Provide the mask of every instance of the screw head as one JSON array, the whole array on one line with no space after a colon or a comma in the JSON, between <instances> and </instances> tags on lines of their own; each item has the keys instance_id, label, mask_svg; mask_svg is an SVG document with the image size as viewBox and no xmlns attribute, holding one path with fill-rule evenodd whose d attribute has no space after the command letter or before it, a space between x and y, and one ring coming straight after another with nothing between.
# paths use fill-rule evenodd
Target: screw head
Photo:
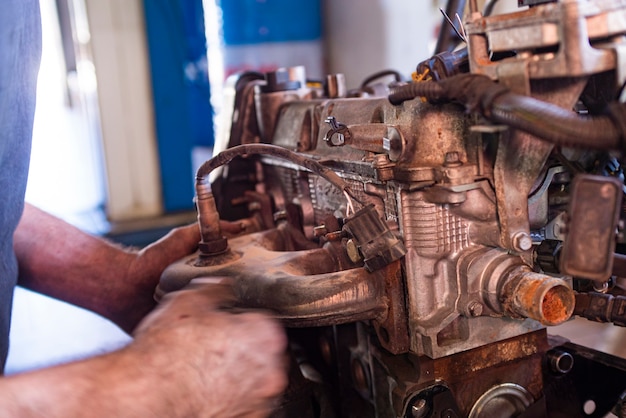
<instances>
[{"instance_id":1,"label":"screw head","mask_svg":"<svg viewBox=\"0 0 626 418\"><path fill-rule=\"evenodd\" d=\"M461 165L460 156L458 152L454 151L450 152L447 152L444 157L444 166L447 167L455 167Z\"/></svg>"},{"instance_id":2,"label":"screw head","mask_svg":"<svg viewBox=\"0 0 626 418\"><path fill-rule=\"evenodd\" d=\"M517 232L513 237L512 242L513 246L516 251L529 251L532 247L532 239L528 233L524 232Z\"/></svg>"},{"instance_id":3,"label":"screw head","mask_svg":"<svg viewBox=\"0 0 626 418\"><path fill-rule=\"evenodd\" d=\"M357 263L361 261L362 259L360 252L356 243L353 239L348 239L345 244L346 251L349 258L353 263Z\"/></svg>"},{"instance_id":4,"label":"screw head","mask_svg":"<svg viewBox=\"0 0 626 418\"><path fill-rule=\"evenodd\" d=\"M414 418L422 418L426 416L428 412L428 406L426 400L422 398L416 400L414 404L411 407L411 417Z\"/></svg>"},{"instance_id":5,"label":"screw head","mask_svg":"<svg viewBox=\"0 0 626 418\"><path fill-rule=\"evenodd\" d=\"M469 307L469 311L472 316L475 317L482 315L483 311L484 308L482 304L478 302L472 302Z\"/></svg>"}]
</instances>

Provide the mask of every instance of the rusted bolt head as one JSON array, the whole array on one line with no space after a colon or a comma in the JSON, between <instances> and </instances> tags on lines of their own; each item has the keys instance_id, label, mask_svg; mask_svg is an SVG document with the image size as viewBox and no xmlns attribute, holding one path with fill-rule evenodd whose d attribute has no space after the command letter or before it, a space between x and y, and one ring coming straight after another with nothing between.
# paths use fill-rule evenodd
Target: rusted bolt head
<instances>
[{"instance_id":1,"label":"rusted bolt head","mask_svg":"<svg viewBox=\"0 0 626 418\"><path fill-rule=\"evenodd\" d=\"M426 400L422 398L418 398L411 407L411 412L410 410L411 416L413 418L421 418L427 416L428 412L428 406Z\"/></svg>"},{"instance_id":2,"label":"rusted bolt head","mask_svg":"<svg viewBox=\"0 0 626 418\"><path fill-rule=\"evenodd\" d=\"M320 225L313 228L313 233L315 237L320 237L325 235L329 232L328 231L325 225Z\"/></svg>"},{"instance_id":3,"label":"rusted bolt head","mask_svg":"<svg viewBox=\"0 0 626 418\"><path fill-rule=\"evenodd\" d=\"M353 239L348 239L350 240L347 240L345 245L347 254L349 258L353 263L357 263L362 260L362 258L360 252L356 243Z\"/></svg>"},{"instance_id":4,"label":"rusted bolt head","mask_svg":"<svg viewBox=\"0 0 626 418\"><path fill-rule=\"evenodd\" d=\"M281 220L286 220L288 216L287 211L283 210L279 211L278 211L273 214L274 221L277 222Z\"/></svg>"},{"instance_id":5,"label":"rusted bolt head","mask_svg":"<svg viewBox=\"0 0 626 418\"><path fill-rule=\"evenodd\" d=\"M472 302L469 307L469 311L472 316L475 317L481 316L484 308L482 304L478 302Z\"/></svg>"},{"instance_id":6,"label":"rusted bolt head","mask_svg":"<svg viewBox=\"0 0 626 418\"><path fill-rule=\"evenodd\" d=\"M512 242L514 249L521 252L530 250L532 247L532 239L528 233L519 231L513 237Z\"/></svg>"},{"instance_id":7,"label":"rusted bolt head","mask_svg":"<svg viewBox=\"0 0 626 418\"><path fill-rule=\"evenodd\" d=\"M373 163L374 167L383 167L390 164L390 160L388 155L386 154L378 154L374 156Z\"/></svg>"},{"instance_id":8,"label":"rusted bolt head","mask_svg":"<svg viewBox=\"0 0 626 418\"><path fill-rule=\"evenodd\" d=\"M569 353L565 351L559 350L554 351L548 354L550 367L553 372L560 374L565 374L569 373L572 369L574 365L574 360L573 356Z\"/></svg>"},{"instance_id":9,"label":"rusted bolt head","mask_svg":"<svg viewBox=\"0 0 626 418\"><path fill-rule=\"evenodd\" d=\"M454 151L450 152L447 152L444 157L444 166L448 167L452 167L461 165L460 157L458 152Z\"/></svg>"}]
</instances>

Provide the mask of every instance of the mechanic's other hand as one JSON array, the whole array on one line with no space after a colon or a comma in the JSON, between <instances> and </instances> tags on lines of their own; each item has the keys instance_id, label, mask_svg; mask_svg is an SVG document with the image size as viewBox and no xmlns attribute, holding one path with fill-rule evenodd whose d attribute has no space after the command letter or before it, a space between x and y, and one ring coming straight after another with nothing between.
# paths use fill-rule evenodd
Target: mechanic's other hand
<instances>
[{"instance_id":1,"label":"mechanic's other hand","mask_svg":"<svg viewBox=\"0 0 626 418\"><path fill-rule=\"evenodd\" d=\"M155 305L153 294L163 270L172 263L196 251L200 239L199 226L194 224L173 229L167 235L137 252L129 252L128 263L124 280L128 284L126 295L117 295L125 299L119 304L127 308L116 315L115 323L127 332L132 331L137 324Z\"/></svg>"},{"instance_id":2,"label":"mechanic's other hand","mask_svg":"<svg viewBox=\"0 0 626 418\"><path fill-rule=\"evenodd\" d=\"M262 313L256 312L230 313L219 308L230 305L231 297L229 289L223 285L208 285L194 290L184 290L167 295L162 302L136 329L133 349L145 350L146 364L160 368L162 376L176 386L185 388L185 398L179 401L192 407L191 416L240 417L265 417L272 411L275 402L287 385L285 349L286 337L279 323Z\"/></svg>"}]
</instances>

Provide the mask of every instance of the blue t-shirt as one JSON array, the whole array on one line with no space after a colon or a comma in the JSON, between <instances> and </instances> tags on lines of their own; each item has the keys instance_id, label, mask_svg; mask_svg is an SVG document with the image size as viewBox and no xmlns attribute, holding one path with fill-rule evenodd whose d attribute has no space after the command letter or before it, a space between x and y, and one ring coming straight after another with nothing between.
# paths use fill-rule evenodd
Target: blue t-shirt
<instances>
[{"instance_id":1,"label":"blue t-shirt","mask_svg":"<svg viewBox=\"0 0 626 418\"><path fill-rule=\"evenodd\" d=\"M41 53L41 27L38 0L0 0L0 369L3 369L8 350L8 338L13 290L17 280L18 270L13 248L13 234L23 211L24 199L28 170L35 105L36 83Z\"/></svg>"}]
</instances>

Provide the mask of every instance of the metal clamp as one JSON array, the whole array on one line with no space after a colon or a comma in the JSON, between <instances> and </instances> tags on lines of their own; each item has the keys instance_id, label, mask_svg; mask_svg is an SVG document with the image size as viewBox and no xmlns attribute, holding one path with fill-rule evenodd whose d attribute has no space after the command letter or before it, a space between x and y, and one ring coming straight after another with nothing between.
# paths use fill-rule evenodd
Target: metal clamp
<instances>
[{"instance_id":1,"label":"metal clamp","mask_svg":"<svg viewBox=\"0 0 626 418\"><path fill-rule=\"evenodd\" d=\"M328 116L325 121L331 128L325 135L323 139L330 146L343 146L351 137L351 132L345 124L338 122L334 116Z\"/></svg>"}]
</instances>

